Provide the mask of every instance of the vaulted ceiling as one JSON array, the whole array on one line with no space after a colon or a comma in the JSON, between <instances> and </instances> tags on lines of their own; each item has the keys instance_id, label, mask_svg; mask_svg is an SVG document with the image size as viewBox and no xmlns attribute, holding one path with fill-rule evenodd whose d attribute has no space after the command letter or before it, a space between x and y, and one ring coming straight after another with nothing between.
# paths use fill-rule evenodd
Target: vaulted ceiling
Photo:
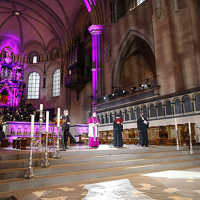
<instances>
[{"instance_id":1,"label":"vaulted ceiling","mask_svg":"<svg viewBox=\"0 0 200 200\"><path fill-rule=\"evenodd\" d=\"M86 9L83 0L0 0L0 39L5 36L12 35L19 39L21 48L21 52L29 43L36 41L41 44L44 49L46 49L50 41L57 39L63 43L74 34L74 25L79 22L75 21L82 9Z\"/></svg>"}]
</instances>

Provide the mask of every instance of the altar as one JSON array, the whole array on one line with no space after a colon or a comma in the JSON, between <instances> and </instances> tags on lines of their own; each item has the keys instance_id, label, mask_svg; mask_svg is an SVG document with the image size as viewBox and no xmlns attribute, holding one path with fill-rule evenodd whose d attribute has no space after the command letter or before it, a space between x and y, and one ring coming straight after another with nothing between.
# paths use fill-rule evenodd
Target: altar
<instances>
[{"instance_id":1,"label":"altar","mask_svg":"<svg viewBox=\"0 0 200 200\"><path fill-rule=\"evenodd\" d=\"M31 122L7 121L9 122L4 123L3 126L3 130L5 134L6 138L6 140L4 144L4 147L11 146L16 149L23 149L21 150L27 149L28 146L30 146L31 130ZM40 122L34 122L34 127L33 142L36 147L40 144L40 138L41 142L44 146L46 139L46 123L42 123L40 128ZM83 142L81 138L81 136L88 133L88 125L86 124L76 124L70 126L70 132L71 136L75 139L76 143L81 143ZM48 130L48 145L51 146L56 146L57 138L57 133L59 133L59 142L61 145L61 138L62 130L61 126L58 130L57 125L58 124L53 123L49 123ZM40 137L40 129L42 134L41 133L41 139Z\"/></svg>"},{"instance_id":2,"label":"altar","mask_svg":"<svg viewBox=\"0 0 200 200\"><path fill-rule=\"evenodd\" d=\"M31 122L20 122L14 121L10 122L10 121L3 124L3 130L5 134L7 141L8 144L4 146L12 145L13 148L22 149L26 149L27 145L28 147L30 143L31 131ZM61 139L61 128L58 129L56 125L57 124L50 123L48 127L48 141L49 145L55 145L57 136L57 133L59 133L59 139ZM34 125L34 131L33 140L36 146L40 143L40 124L39 122L35 122ZM41 136L41 141L43 145L45 143L46 133L46 123L42 123L41 126L41 131L42 135Z\"/></svg>"}]
</instances>

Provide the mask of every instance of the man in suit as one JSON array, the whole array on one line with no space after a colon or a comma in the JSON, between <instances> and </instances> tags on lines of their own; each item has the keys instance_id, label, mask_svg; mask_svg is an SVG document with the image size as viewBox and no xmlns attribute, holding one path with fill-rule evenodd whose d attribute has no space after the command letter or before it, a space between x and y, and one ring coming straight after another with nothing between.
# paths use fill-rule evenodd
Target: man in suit
<instances>
[{"instance_id":1,"label":"man in suit","mask_svg":"<svg viewBox=\"0 0 200 200\"><path fill-rule=\"evenodd\" d=\"M63 114L61 118L63 120L62 129L62 145L63 151L67 151L65 150L68 149L67 144L68 139L70 136L70 131L69 133L70 127L70 119L68 110L64 110Z\"/></svg>"},{"instance_id":2,"label":"man in suit","mask_svg":"<svg viewBox=\"0 0 200 200\"><path fill-rule=\"evenodd\" d=\"M148 143L149 143L148 139L148 135L147 131L149 126L149 123L146 117L145 118L143 111L137 121L137 126L139 133L139 145L148 147Z\"/></svg>"}]
</instances>

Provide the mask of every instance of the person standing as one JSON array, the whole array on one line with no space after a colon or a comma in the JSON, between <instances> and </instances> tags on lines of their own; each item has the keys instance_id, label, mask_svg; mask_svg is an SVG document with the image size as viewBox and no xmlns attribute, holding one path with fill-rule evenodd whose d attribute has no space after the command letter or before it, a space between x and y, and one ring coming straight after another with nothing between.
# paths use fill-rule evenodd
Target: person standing
<instances>
[{"instance_id":1,"label":"person standing","mask_svg":"<svg viewBox=\"0 0 200 200\"><path fill-rule=\"evenodd\" d=\"M117 115L115 121L114 119L113 128L113 139L114 137L113 145L116 147L122 147L123 145L122 135L123 127L123 120L119 117L121 116Z\"/></svg>"},{"instance_id":2,"label":"person standing","mask_svg":"<svg viewBox=\"0 0 200 200\"><path fill-rule=\"evenodd\" d=\"M0 124L0 146L1 148L1 143L3 143L3 141L4 141L6 137L5 138L5 134L3 130L3 126Z\"/></svg>"},{"instance_id":3,"label":"person standing","mask_svg":"<svg viewBox=\"0 0 200 200\"><path fill-rule=\"evenodd\" d=\"M61 118L63 122L62 127L62 145L63 151L67 151L65 150L68 149L67 144L68 139L70 135L70 131L69 133L70 127L70 119L68 110L64 110L63 114Z\"/></svg>"},{"instance_id":4,"label":"person standing","mask_svg":"<svg viewBox=\"0 0 200 200\"><path fill-rule=\"evenodd\" d=\"M96 112L93 112L91 117L90 117L88 121L89 127L88 138L89 136L89 147L98 147L99 145L99 141L98 137L99 137L98 131L98 127L100 123L97 117L96 116Z\"/></svg>"},{"instance_id":5,"label":"person standing","mask_svg":"<svg viewBox=\"0 0 200 200\"><path fill-rule=\"evenodd\" d=\"M148 135L147 131L149 126L149 123L147 119L144 115L144 113L142 113L138 119L137 122L137 126L139 133L139 145L148 147L148 143L149 143L148 139Z\"/></svg>"}]
</instances>

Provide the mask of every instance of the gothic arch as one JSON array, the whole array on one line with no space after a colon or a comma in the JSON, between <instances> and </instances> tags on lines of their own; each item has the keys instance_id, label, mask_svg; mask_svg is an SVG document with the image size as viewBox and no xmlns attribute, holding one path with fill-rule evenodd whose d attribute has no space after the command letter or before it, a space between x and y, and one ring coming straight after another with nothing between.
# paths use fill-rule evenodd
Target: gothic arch
<instances>
[{"instance_id":1,"label":"gothic arch","mask_svg":"<svg viewBox=\"0 0 200 200\"><path fill-rule=\"evenodd\" d=\"M119 87L120 72L121 64L128 51L131 47L132 45L132 48L137 48L134 45L135 40L138 39L144 42L151 50L153 55L155 55L154 52L153 42L150 40L146 39L147 37L143 34L141 32L132 29L128 31L128 32L123 38L122 42L119 48L118 55L117 53L116 61L114 64L113 68L112 87Z\"/></svg>"}]
</instances>

